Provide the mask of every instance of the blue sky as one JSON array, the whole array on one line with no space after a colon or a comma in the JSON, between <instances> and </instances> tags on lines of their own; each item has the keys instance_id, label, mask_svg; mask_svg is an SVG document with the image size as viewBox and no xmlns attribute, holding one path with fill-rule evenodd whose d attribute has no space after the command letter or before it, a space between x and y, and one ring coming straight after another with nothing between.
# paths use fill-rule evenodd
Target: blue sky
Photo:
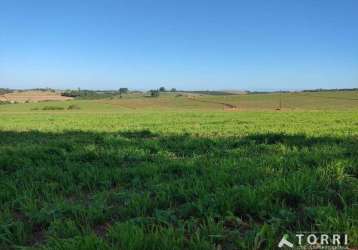
<instances>
[{"instance_id":1,"label":"blue sky","mask_svg":"<svg viewBox=\"0 0 358 250\"><path fill-rule=\"evenodd\" d=\"M256 90L358 87L358 0L264 0L260 1L192 0L141 0L116 1L44 0L0 0L0 87L17 88L51 87L60 88L115 89L126 87L133 89L147 89L161 86L172 87L179 89L249 89Z\"/></svg>"}]
</instances>

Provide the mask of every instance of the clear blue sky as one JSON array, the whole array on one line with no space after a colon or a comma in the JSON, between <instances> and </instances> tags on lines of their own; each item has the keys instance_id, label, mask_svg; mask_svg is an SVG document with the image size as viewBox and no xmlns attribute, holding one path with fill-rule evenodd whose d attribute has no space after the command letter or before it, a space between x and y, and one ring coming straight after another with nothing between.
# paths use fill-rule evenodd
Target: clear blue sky
<instances>
[{"instance_id":1,"label":"clear blue sky","mask_svg":"<svg viewBox=\"0 0 358 250\"><path fill-rule=\"evenodd\" d=\"M264 0L260 1L190 0L141 0L114 1L102 0L93 1L87 0L22 0L0 0L0 87L19 88L49 87L62 88L115 89L127 86L131 89L147 89L162 86L184 89L292 89L358 87L358 0Z\"/></svg>"}]
</instances>

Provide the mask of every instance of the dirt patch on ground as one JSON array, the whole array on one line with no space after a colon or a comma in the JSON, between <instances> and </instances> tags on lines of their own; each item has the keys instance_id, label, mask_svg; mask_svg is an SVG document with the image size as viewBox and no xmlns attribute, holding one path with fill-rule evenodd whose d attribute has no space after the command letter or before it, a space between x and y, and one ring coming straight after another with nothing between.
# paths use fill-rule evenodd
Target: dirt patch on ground
<instances>
[{"instance_id":1,"label":"dirt patch on ground","mask_svg":"<svg viewBox=\"0 0 358 250\"><path fill-rule=\"evenodd\" d=\"M17 92L9 93L2 95L0 95L0 101L21 102L19 103L28 102L32 102L49 101L54 100L59 101L63 101L73 99L72 97L67 97L60 95L62 94L58 92L44 91L21 91Z\"/></svg>"},{"instance_id":2,"label":"dirt patch on ground","mask_svg":"<svg viewBox=\"0 0 358 250\"><path fill-rule=\"evenodd\" d=\"M238 109L239 108L235 105L224 103L226 104L222 104L224 105L224 110L227 111L237 111Z\"/></svg>"}]
</instances>

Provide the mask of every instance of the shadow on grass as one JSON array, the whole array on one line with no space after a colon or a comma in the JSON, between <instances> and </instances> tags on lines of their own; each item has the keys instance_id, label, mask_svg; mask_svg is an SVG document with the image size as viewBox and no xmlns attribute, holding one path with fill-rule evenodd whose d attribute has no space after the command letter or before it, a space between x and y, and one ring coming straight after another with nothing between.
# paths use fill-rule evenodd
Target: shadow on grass
<instances>
[{"instance_id":1,"label":"shadow on grass","mask_svg":"<svg viewBox=\"0 0 358 250\"><path fill-rule=\"evenodd\" d=\"M76 249L76 244L87 244L94 248L99 245L105 249L128 248L133 245L135 249L167 249L172 247L206 249L220 246L224 249L274 249L282 233L313 230L350 232L355 229L353 204L357 202L357 195L354 191L357 185L358 144L356 138L308 137L304 135L269 134L256 134L240 137L222 137L208 138L189 135L169 135L154 133L148 130L111 133L68 131L62 133L26 132L0 132L0 247L7 248L18 246L43 246L51 249L58 246Z\"/></svg>"}]
</instances>

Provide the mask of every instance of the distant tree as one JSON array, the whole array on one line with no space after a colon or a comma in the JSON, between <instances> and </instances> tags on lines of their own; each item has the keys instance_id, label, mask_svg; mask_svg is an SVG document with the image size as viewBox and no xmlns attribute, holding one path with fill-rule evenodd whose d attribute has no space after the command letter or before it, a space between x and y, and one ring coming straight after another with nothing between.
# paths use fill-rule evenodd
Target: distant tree
<instances>
[{"instance_id":1,"label":"distant tree","mask_svg":"<svg viewBox=\"0 0 358 250\"><path fill-rule=\"evenodd\" d=\"M176 92L176 88L173 88L169 91L173 92Z\"/></svg>"},{"instance_id":2,"label":"distant tree","mask_svg":"<svg viewBox=\"0 0 358 250\"><path fill-rule=\"evenodd\" d=\"M161 92L165 92L166 91L165 87L160 87L159 90Z\"/></svg>"},{"instance_id":3,"label":"distant tree","mask_svg":"<svg viewBox=\"0 0 358 250\"><path fill-rule=\"evenodd\" d=\"M63 96L70 97L75 97L73 98L78 97L80 96L80 92L72 90L67 90L64 92L60 94Z\"/></svg>"},{"instance_id":4,"label":"distant tree","mask_svg":"<svg viewBox=\"0 0 358 250\"><path fill-rule=\"evenodd\" d=\"M121 88L120 87L119 92L123 94L127 94L128 92L128 88Z\"/></svg>"},{"instance_id":5,"label":"distant tree","mask_svg":"<svg viewBox=\"0 0 358 250\"><path fill-rule=\"evenodd\" d=\"M128 92L128 88L120 88L119 90L120 98L122 98L122 94L127 94Z\"/></svg>"},{"instance_id":6,"label":"distant tree","mask_svg":"<svg viewBox=\"0 0 358 250\"><path fill-rule=\"evenodd\" d=\"M150 91L150 96L153 97L159 97L160 93L160 91L158 90L150 90L149 93Z\"/></svg>"}]
</instances>

